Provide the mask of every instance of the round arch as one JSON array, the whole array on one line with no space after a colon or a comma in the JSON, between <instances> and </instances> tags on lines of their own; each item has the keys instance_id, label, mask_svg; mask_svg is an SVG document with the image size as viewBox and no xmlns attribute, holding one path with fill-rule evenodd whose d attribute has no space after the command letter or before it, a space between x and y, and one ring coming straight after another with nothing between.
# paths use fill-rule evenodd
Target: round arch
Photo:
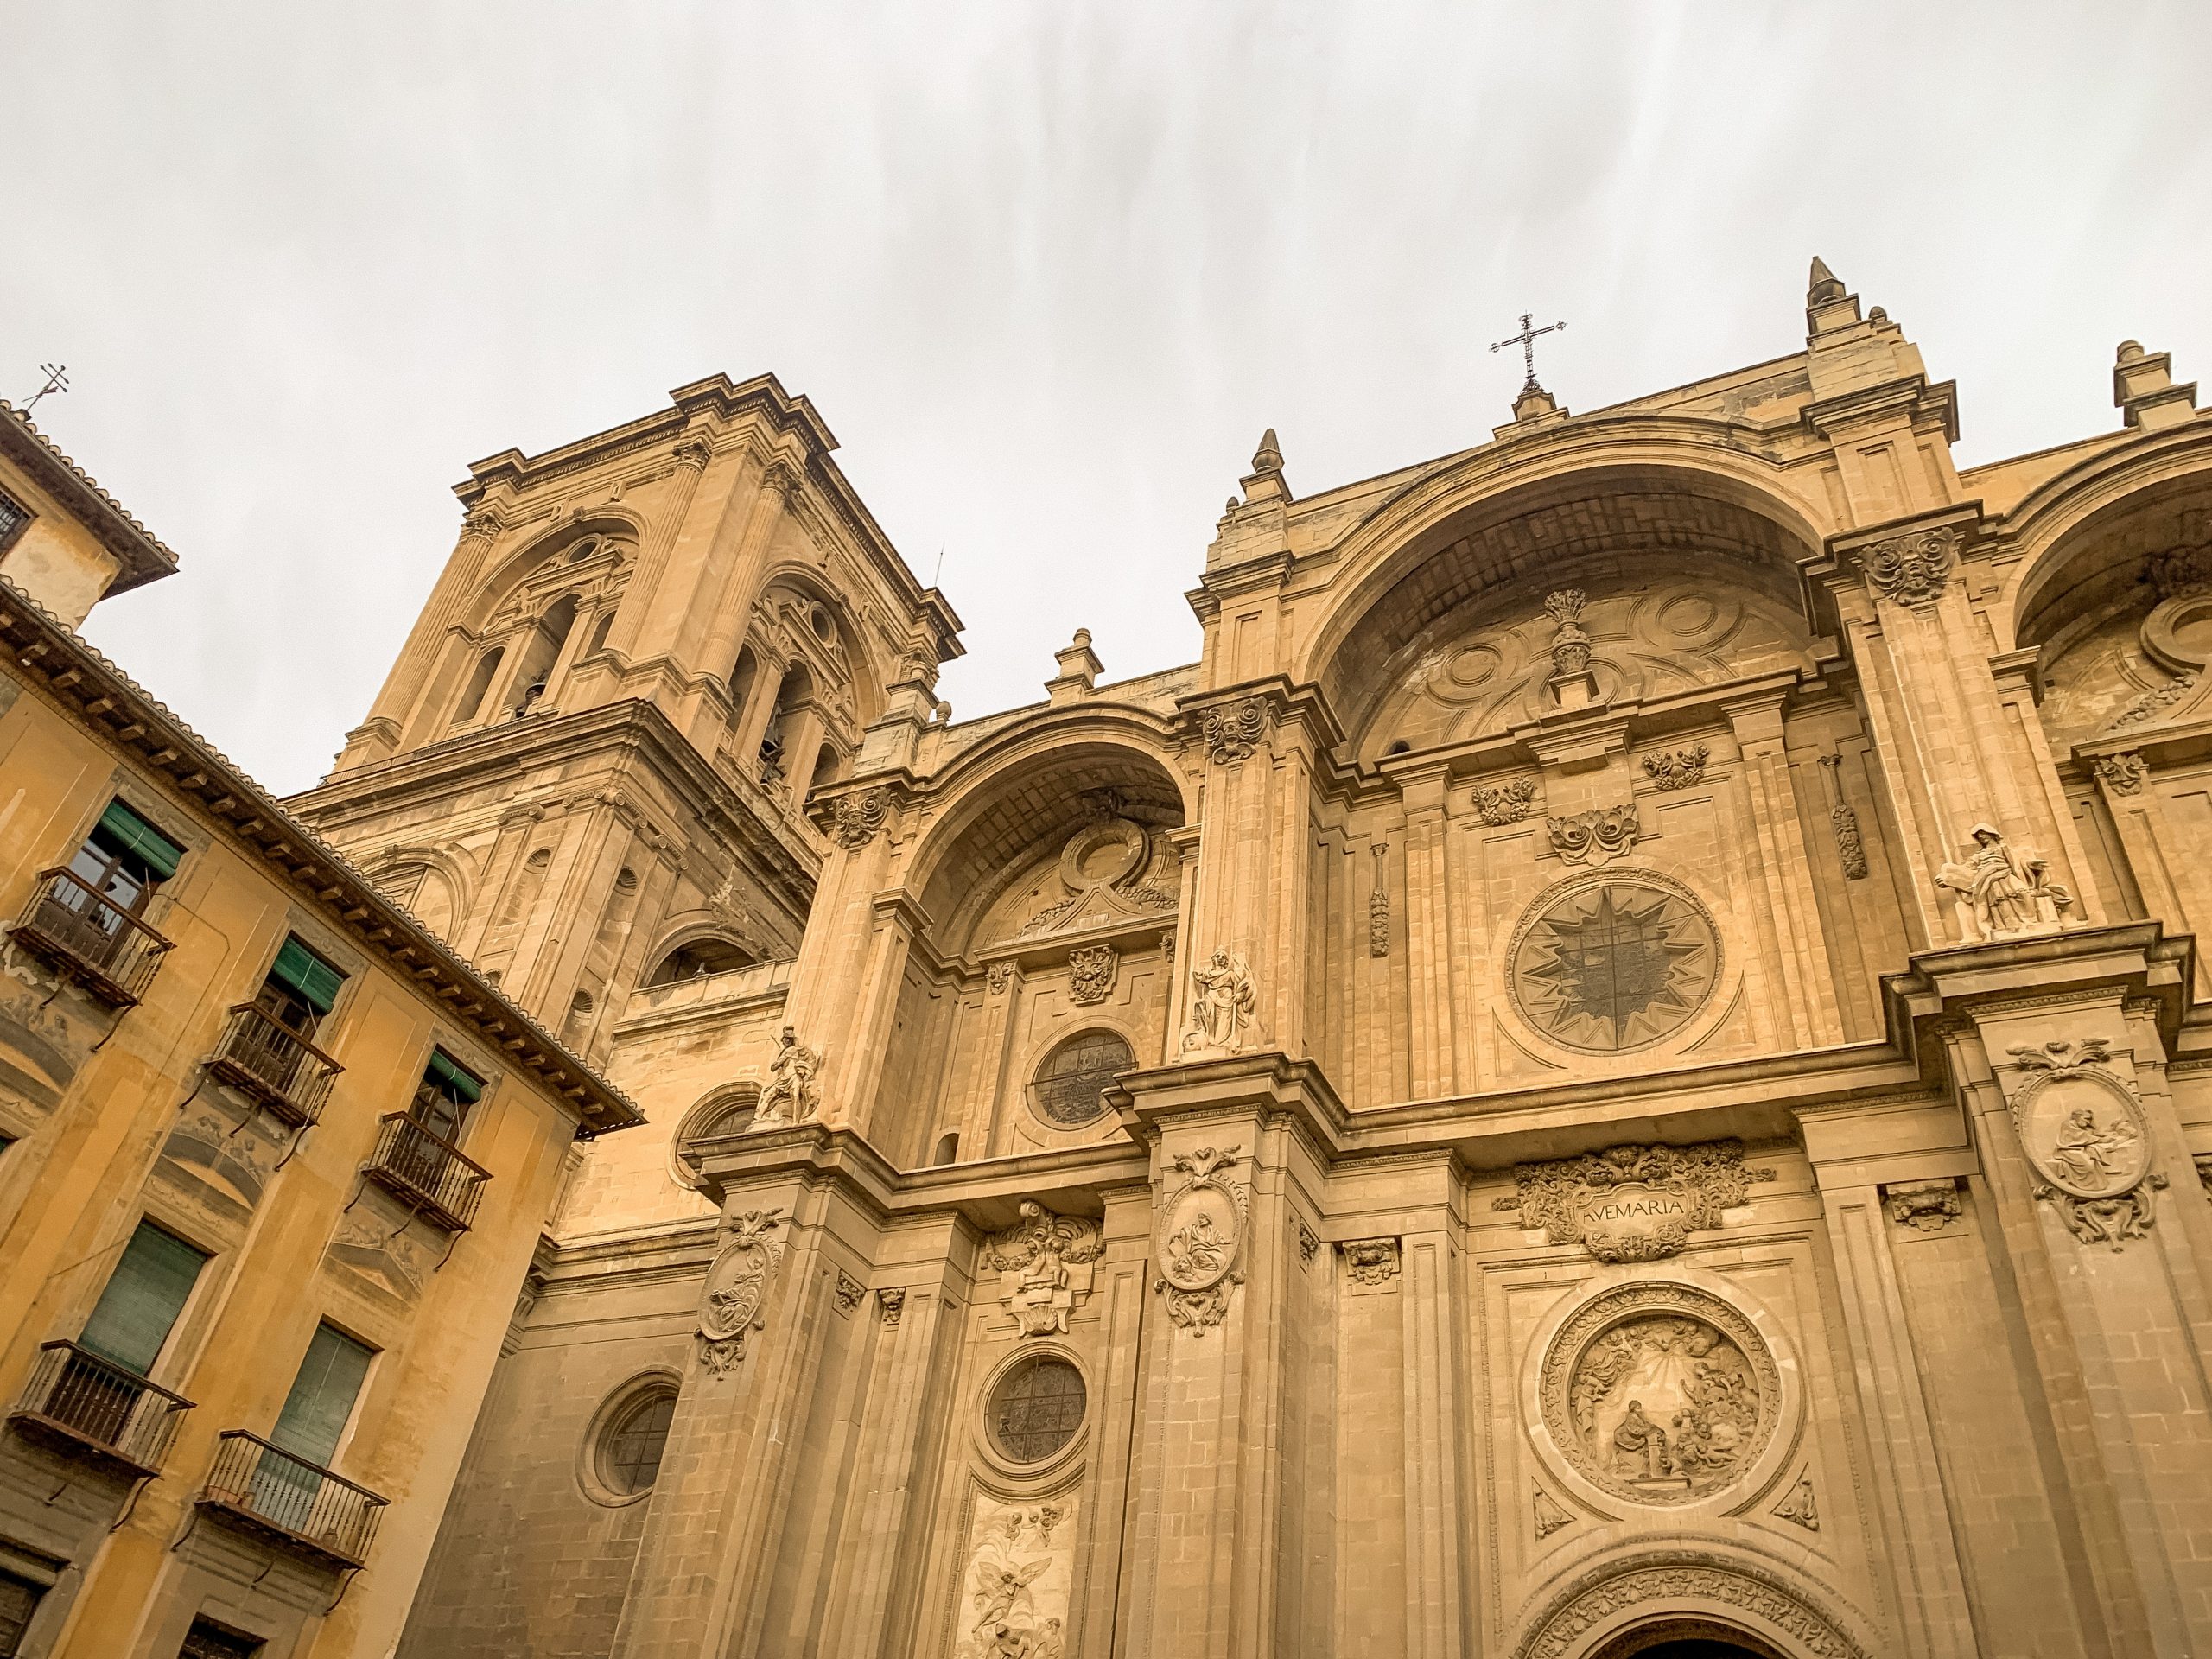
<instances>
[{"instance_id":1,"label":"round arch","mask_svg":"<svg viewBox=\"0 0 2212 1659\"><path fill-rule=\"evenodd\" d=\"M455 922L467 912L473 874L465 861L440 848L420 844L406 844L385 849L363 870L369 880L429 931L445 938Z\"/></svg>"},{"instance_id":2,"label":"round arch","mask_svg":"<svg viewBox=\"0 0 2212 1659\"><path fill-rule=\"evenodd\" d=\"M1768 463L1716 442L1732 429L1716 423L1639 420L1624 432L1578 434L1573 446L1503 461L1484 450L1415 480L1379 506L1340 544L1338 590L1294 662L1293 678L1322 683L1348 728L1356 725L1366 697L1423 630L1491 588L1534 575L1561 556L1688 549L1734 558L1802 605L1798 564L1818 550L1827 529L1825 511L1797 496Z\"/></svg>"},{"instance_id":3,"label":"round arch","mask_svg":"<svg viewBox=\"0 0 2212 1659\"><path fill-rule=\"evenodd\" d=\"M628 510L607 503L571 521L538 535L502 558L471 597L460 619L470 634L480 634L519 585L555 563L569 549L591 537L605 538L626 547L634 547L643 535L643 524Z\"/></svg>"},{"instance_id":4,"label":"round arch","mask_svg":"<svg viewBox=\"0 0 2212 1659\"><path fill-rule=\"evenodd\" d=\"M1881 1649L1862 1618L1775 1560L1717 1546L1638 1552L1611 1557L1575 1573L1545 1593L1522 1625L1522 1634L1510 1650L1514 1659L1618 1659L1666 1640L1700 1635L1734 1643L1753 1655L1779 1654L1789 1659L1872 1659Z\"/></svg>"},{"instance_id":5,"label":"round arch","mask_svg":"<svg viewBox=\"0 0 2212 1659\"><path fill-rule=\"evenodd\" d=\"M690 973L664 979L657 976L671 958L687 951L706 957L722 958L734 950L747 960L722 967L708 966L708 976L752 966L770 958L760 944L731 926L726 918L695 912L668 925L639 959L645 964L638 986L641 988L677 982L678 979L698 976Z\"/></svg>"},{"instance_id":6,"label":"round arch","mask_svg":"<svg viewBox=\"0 0 2212 1659\"><path fill-rule=\"evenodd\" d=\"M761 1087L755 1082L735 1082L715 1086L685 1111L670 1139L668 1151L668 1171L672 1183L692 1191L702 1191L702 1180L687 1156L701 1140L741 1131L757 1109Z\"/></svg>"}]
</instances>

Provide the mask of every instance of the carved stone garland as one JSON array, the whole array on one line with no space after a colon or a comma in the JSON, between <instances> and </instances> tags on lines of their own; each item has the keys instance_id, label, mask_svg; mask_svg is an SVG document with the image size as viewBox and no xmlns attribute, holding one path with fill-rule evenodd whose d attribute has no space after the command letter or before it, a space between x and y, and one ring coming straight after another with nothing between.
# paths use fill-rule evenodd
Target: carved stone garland
<instances>
[{"instance_id":1,"label":"carved stone garland","mask_svg":"<svg viewBox=\"0 0 2212 1659\"><path fill-rule=\"evenodd\" d=\"M715 1376L725 1376L743 1359L747 1335L762 1324L761 1310L768 1284L782 1254L766 1236L781 1224L780 1210L747 1211L731 1221L729 1239L706 1272L698 1316L699 1357L706 1370Z\"/></svg>"},{"instance_id":2,"label":"carved stone garland","mask_svg":"<svg viewBox=\"0 0 2212 1659\"><path fill-rule=\"evenodd\" d=\"M1745 1169L1740 1141L1725 1140L1685 1147L1625 1145L1573 1158L1516 1165L1515 1171L1522 1226L1546 1230L1553 1244L1580 1243L1600 1261L1618 1262L1662 1259L1681 1253L1691 1231L1718 1228L1722 1211L1745 1203L1749 1181L1770 1177L1771 1172Z\"/></svg>"},{"instance_id":3,"label":"carved stone garland","mask_svg":"<svg viewBox=\"0 0 2212 1659\"><path fill-rule=\"evenodd\" d=\"M1225 1319L1231 1287L1243 1280L1239 1264L1246 1225L1249 1191L1225 1179L1222 1173L1236 1165L1239 1146L1218 1150L1207 1146L1173 1157L1170 1168L1186 1178L1159 1212L1155 1249L1160 1269L1154 1287L1165 1296L1169 1318L1178 1326L1200 1336Z\"/></svg>"},{"instance_id":4,"label":"carved stone garland","mask_svg":"<svg viewBox=\"0 0 2212 1659\"><path fill-rule=\"evenodd\" d=\"M1067 1332L1071 1312L1093 1287L1094 1265L1103 1252L1103 1230L1098 1221L1058 1214L1027 1198L1019 1206L1020 1221L1013 1227L987 1238L981 1254L983 1265L1000 1274L1000 1299L1024 1337Z\"/></svg>"},{"instance_id":5,"label":"carved stone garland","mask_svg":"<svg viewBox=\"0 0 2212 1659\"><path fill-rule=\"evenodd\" d=\"M1657 791L1669 791L1690 786L1702 780L1711 750L1707 744L1698 743L1681 749L1644 755L1641 763Z\"/></svg>"},{"instance_id":6,"label":"carved stone garland","mask_svg":"<svg viewBox=\"0 0 2212 1659\"><path fill-rule=\"evenodd\" d=\"M2110 1039L2092 1039L2010 1047L2014 1065L2032 1075L2008 1092L2008 1105L2023 1148L2037 1179L2033 1196L2054 1205L2073 1235L2086 1245L2103 1244L2118 1252L2127 1242L2145 1236L2155 1221L2155 1192L2168 1183L2152 1166L2152 1146L2148 1122L2133 1085L2111 1071Z\"/></svg>"},{"instance_id":7,"label":"carved stone garland","mask_svg":"<svg viewBox=\"0 0 2212 1659\"><path fill-rule=\"evenodd\" d=\"M1375 865L1374 883L1369 899L1369 949L1371 958L1386 958L1389 954L1391 940L1390 901L1386 882L1387 843L1377 843L1372 849Z\"/></svg>"},{"instance_id":8,"label":"carved stone garland","mask_svg":"<svg viewBox=\"0 0 2212 1659\"><path fill-rule=\"evenodd\" d=\"M1844 760L1839 753L1817 757L1827 779L1831 798L1830 815L1832 830L1846 880L1864 880L1871 874L1856 811L1843 798L1840 776Z\"/></svg>"},{"instance_id":9,"label":"carved stone garland","mask_svg":"<svg viewBox=\"0 0 2212 1659\"><path fill-rule=\"evenodd\" d=\"M1585 1479L1615 1497L1637 1504L1668 1507L1698 1502L1738 1483L1749 1474L1777 1431L1782 1400L1780 1368L1748 1318L1724 1300L1694 1286L1659 1282L1626 1285L1594 1298L1562 1325L1543 1357L1539 1377L1540 1408L1553 1445Z\"/></svg>"},{"instance_id":10,"label":"carved stone garland","mask_svg":"<svg viewBox=\"0 0 2212 1659\"><path fill-rule=\"evenodd\" d=\"M1473 799L1478 813L1485 825L1503 826L1520 822L1528 817L1537 784L1534 779L1522 778L1495 785L1476 785L1473 790Z\"/></svg>"}]
</instances>

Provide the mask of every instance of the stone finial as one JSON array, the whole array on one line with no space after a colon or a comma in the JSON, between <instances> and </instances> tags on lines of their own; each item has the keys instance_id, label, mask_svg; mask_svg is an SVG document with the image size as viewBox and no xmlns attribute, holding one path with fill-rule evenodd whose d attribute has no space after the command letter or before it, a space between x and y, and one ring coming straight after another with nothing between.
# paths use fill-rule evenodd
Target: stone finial
<instances>
[{"instance_id":1,"label":"stone finial","mask_svg":"<svg viewBox=\"0 0 2212 1659\"><path fill-rule=\"evenodd\" d=\"M1847 290L1844 283L1835 276L1821 257L1815 255L1810 263L1807 302L1809 308L1845 298Z\"/></svg>"},{"instance_id":2,"label":"stone finial","mask_svg":"<svg viewBox=\"0 0 2212 1659\"><path fill-rule=\"evenodd\" d=\"M1808 334L1815 338L1860 323L1861 316L1859 300L1817 256L1811 261L1806 304Z\"/></svg>"},{"instance_id":3,"label":"stone finial","mask_svg":"<svg viewBox=\"0 0 2212 1659\"><path fill-rule=\"evenodd\" d=\"M1284 462L1274 429L1269 428L1265 430L1251 463L1253 474L1280 474L1283 471Z\"/></svg>"},{"instance_id":4,"label":"stone finial","mask_svg":"<svg viewBox=\"0 0 2212 1659\"><path fill-rule=\"evenodd\" d=\"M2126 428L2154 430L2189 421L2195 414L2196 383L2176 385L2171 379L2171 354L2147 353L2139 342L2132 340L2120 341L2113 373L2114 405L2121 409Z\"/></svg>"},{"instance_id":5,"label":"stone finial","mask_svg":"<svg viewBox=\"0 0 2212 1659\"><path fill-rule=\"evenodd\" d=\"M1230 503L1232 512L1262 503L1288 503L1292 495L1284 471L1284 461L1274 429L1269 428L1264 432L1252 460L1252 471L1242 479L1243 499Z\"/></svg>"},{"instance_id":6,"label":"stone finial","mask_svg":"<svg viewBox=\"0 0 2212 1659\"><path fill-rule=\"evenodd\" d=\"M1091 635L1087 628L1076 629L1071 645L1054 653L1060 672L1046 684L1050 700L1056 704L1090 694L1103 665L1091 648Z\"/></svg>"}]
</instances>

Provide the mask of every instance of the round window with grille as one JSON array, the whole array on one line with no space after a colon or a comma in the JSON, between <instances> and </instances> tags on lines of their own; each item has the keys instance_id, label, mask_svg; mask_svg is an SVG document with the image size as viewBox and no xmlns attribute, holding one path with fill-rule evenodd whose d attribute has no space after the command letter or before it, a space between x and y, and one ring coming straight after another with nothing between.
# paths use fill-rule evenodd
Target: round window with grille
<instances>
[{"instance_id":1,"label":"round window with grille","mask_svg":"<svg viewBox=\"0 0 2212 1659\"><path fill-rule=\"evenodd\" d=\"M1117 1074L1132 1069L1135 1063L1133 1051L1123 1037L1109 1031L1090 1031L1076 1035L1054 1048L1039 1068L1032 1087L1032 1100L1038 1115L1057 1128L1078 1128L1096 1122L1106 1114L1103 1092Z\"/></svg>"},{"instance_id":2,"label":"round window with grille","mask_svg":"<svg viewBox=\"0 0 2212 1659\"><path fill-rule=\"evenodd\" d=\"M1068 1360L1052 1355L1037 1355L1016 1365L1002 1376L992 1394L988 1416L993 1446L1009 1462L1026 1465L1046 1461L1069 1445L1083 1424L1087 1404L1086 1389L1080 1370Z\"/></svg>"},{"instance_id":3,"label":"round window with grille","mask_svg":"<svg viewBox=\"0 0 2212 1659\"><path fill-rule=\"evenodd\" d=\"M657 1479L677 1396L673 1390L657 1389L645 1393L626 1407L613 1420L602 1436L598 1461L601 1479L613 1492L626 1496L646 1491Z\"/></svg>"}]
</instances>

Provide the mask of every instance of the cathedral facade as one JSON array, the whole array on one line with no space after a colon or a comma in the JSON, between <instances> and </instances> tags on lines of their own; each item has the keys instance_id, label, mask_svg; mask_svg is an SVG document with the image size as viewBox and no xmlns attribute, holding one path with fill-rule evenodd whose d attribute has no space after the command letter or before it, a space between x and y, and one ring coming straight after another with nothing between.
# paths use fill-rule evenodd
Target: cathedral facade
<instances>
[{"instance_id":1,"label":"cathedral facade","mask_svg":"<svg viewBox=\"0 0 2212 1659\"><path fill-rule=\"evenodd\" d=\"M2121 346L2114 430L1962 473L1956 399L1892 321L1815 264L1802 352L1579 416L1530 382L1489 442L1371 480L1298 496L1272 432L1218 521L1190 601L1205 626L1198 663L1116 683L1079 633L1033 706L956 722L935 690L961 624L908 570L835 465L823 419L769 378L682 387L666 410L540 456L505 453L473 468L461 542L372 710L298 815L642 1109L649 1123L579 1149L511 1325L398 1653L404 1658L1210 1659L1226 1655L1525 1659L2187 1655L2212 1639L2212 1014L2193 923L2212 911L2212 425L2159 354Z\"/></svg>"}]
</instances>

